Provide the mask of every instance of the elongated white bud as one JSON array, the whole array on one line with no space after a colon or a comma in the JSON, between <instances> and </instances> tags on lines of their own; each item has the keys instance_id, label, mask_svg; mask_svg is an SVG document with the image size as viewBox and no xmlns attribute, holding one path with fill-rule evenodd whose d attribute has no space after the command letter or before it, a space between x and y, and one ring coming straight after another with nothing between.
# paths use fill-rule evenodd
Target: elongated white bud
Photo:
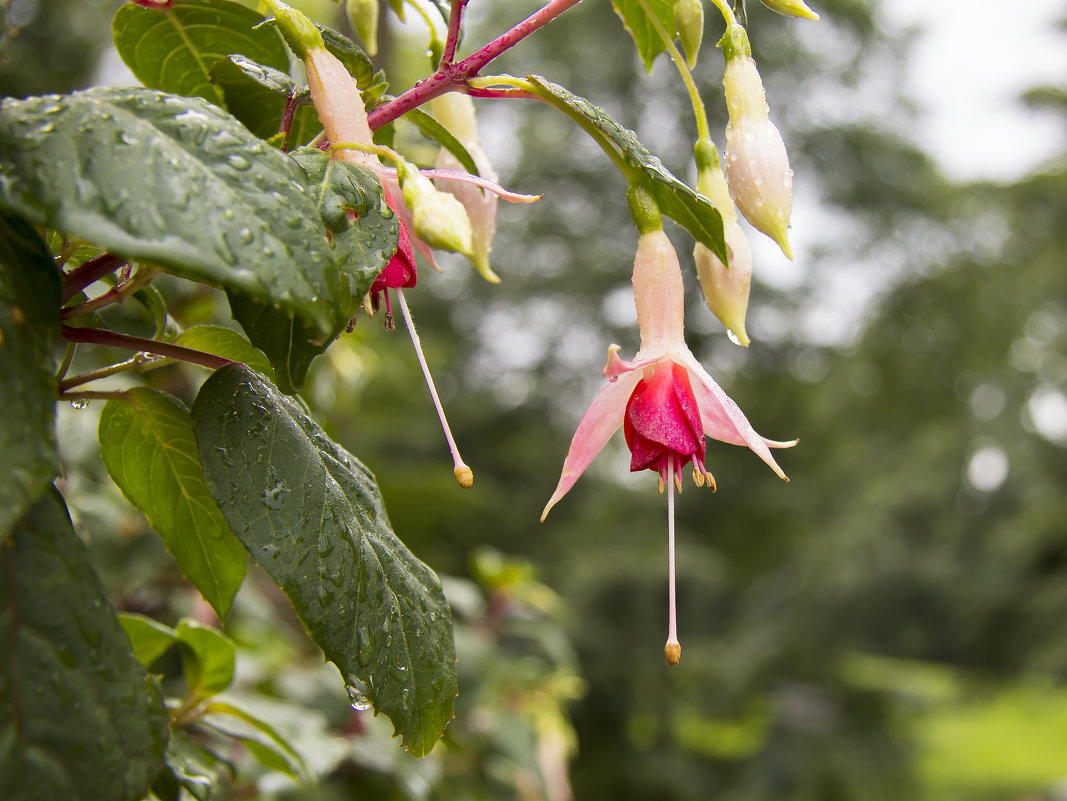
<instances>
[{"instance_id":1,"label":"elongated white bud","mask_svg":"<svg viewBox=\"0 0 1067 801\"><path fill-rule=\"evenodd\" d=\"M755 227L778 243L787 257L793 258L788 236L792 205L792 174L783 140L778 130L769 119L769 109L761 79L749 50L747 36L741 26L732 24L721 42L727 60L723 81L729 113L729 123L726 130L725 172L731 196L744 217Z\"/></svg>"},{"instance_id":2,"label":"elongated white bud","mask_svg":"<svg viewBox=\"0 0 1067 801\"><path fill-rule=\"evenodd\" d=\"M437 190L429 179L422 175L412 164L405 162L398 170L398 176L405 203L412 212L414 234L427 242L430 246L470 256L473 250L473 237L471 221L464 207L454 196Z\"/></svg>"},{"instance_id":3,"label":"elongated white bud","mask_svg":"<svg viewBox=\"0 0 1067 801\"><path fill-rule=\"evenodd\" d=\"M676 0L672 8L674 22L680 37L686 57L687 67L691 70L695 68L702 39L704 26L703 0Z\"/></svg>"},{"instance_id":4,"label":"elongated white bud","mask_svg":"<svg viewBox=\"0 0 1067 801\"><path fill-rule=\"evenodd\" d=\"M819 15L810 8L801 0L760 0L764 5L782 15L803 18L811 20L819 20Z\"/></svg>"},{"instance_id":5,"label":"elongated white bud","mask_svg":"<svg viewBox=\"0 0 1067 801\"><path fill-rule=\"evenodd\" d=\"M364 44L367 54L371 56L376 55L378 50L377 35L379 15L379 5L378 0L346 0L346 13L353 28Z\"/></svg>"}]
</instances>

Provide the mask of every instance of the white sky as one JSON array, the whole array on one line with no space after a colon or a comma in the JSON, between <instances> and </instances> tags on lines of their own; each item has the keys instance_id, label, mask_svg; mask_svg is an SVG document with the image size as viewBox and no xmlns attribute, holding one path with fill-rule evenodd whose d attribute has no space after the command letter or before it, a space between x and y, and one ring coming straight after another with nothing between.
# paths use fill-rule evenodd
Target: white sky
<instances>
[{"instance_id":1,"label":"white sky","mask_svg":"<svg viewBox=\"0 0 1067 801\"><path fill-rule=\"evenodd\" d=\"M924 33L907 63L909 93L925 107L925 124L915 131L916 141L938 159L949 177L957 180L990 179L1009 181L1017 178L1065 148L1063 124L1050 114L1034 113L1014 100L1024 91L1042 83L1063 85L1067 78L1067 34L1058 28L1058 21L1067 16L1067 3L1061 0L885 0L881 9L889 21L897 24L922 26Z\"/></svg>"}]
</instances>

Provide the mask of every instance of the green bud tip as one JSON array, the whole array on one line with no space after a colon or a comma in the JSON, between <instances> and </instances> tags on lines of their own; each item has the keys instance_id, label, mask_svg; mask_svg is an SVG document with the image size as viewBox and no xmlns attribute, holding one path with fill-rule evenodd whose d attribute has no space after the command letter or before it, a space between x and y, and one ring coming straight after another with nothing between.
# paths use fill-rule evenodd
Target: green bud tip
<instances>
[{"instance_id":1,"label":"green bud tip","mask_svg":"<svg viewBox=\"0 0 1067 801\"><path fill-rule=\"evenodd\" d=\"M716 169L720 169L720 161L718 151L713 142L709 139L699 139L694 146L694 154L695 162L699 172Z\"/></svg>"},{"instance_id":2,"label":"green bud tip","mask_svg":"<svg viewBox=\"0 0 1067 801\"><path fill-rule=\"evenodd\" d=\"M368 55L372 56L376 55L378 50L377 35L379 19L379 0L346 0L346 10L349 21L353 29L363 42Z\"/></svg>"},{"instance_id":3,"label":"green bud tip","mask_svg":"<svg viewBox=\"0 0 1067 801\"><path fill-rule=\"evenodd\" d=\"M723 51L726 62L739 58L751 57L751 48L745 27L735 23L728 26L719 44Z\"/></svg>"},{"instance_id":4,"label":"green bud tip","mask_svg":"<svg viewBox=\"0 0 1067 801\"><path fill-rule=\"evenodd\" d=\"M307 58L309 51L325 49L325 44L319 31L311 20L300 11L289 6L279 0L263 0L274 14L275 21L279 30L287 44L297 57L303 60Z\"/></svg>"},{"instance_id":5,"label":"green bud tip","mask_svg":"<svg viewBox=\"0 0 1067 801\"><path fill-rule=\"evenodd\" d=\"M634 185L628 189L626 197L631 216L636 227L641 235L662 229L662 218L658 206L649 191L641 186Z\"/></svg>"},{"instance_id":6,"label":"green bud tip","mask_svg":"<svg viewBox=\"0 0 1067 801\"><path fill-rule=\"evenodd\" d=\"M703 34L704 25L703 0L676 0L672 8L674 23L679 33L686 56L687 67L691 70L695 68Z\"/></svg>"}]
</instances>

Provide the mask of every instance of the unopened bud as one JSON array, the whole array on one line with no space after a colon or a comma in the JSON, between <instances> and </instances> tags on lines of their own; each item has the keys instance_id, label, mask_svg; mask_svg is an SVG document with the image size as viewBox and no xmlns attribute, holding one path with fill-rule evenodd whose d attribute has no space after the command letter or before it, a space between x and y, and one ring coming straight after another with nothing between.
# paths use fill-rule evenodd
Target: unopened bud
<instances>
[{"instance_id":1,"label":"unopened bud","mask_svg":"<svg viewBox=\"0 0 1067 801\"><path fill-rule=\"evenodd\" d=\"M299 59L306 59L310 51L326 49L320 32L309 18L300 11L289 6L279 0L266 0L267 4L273 13L279 31L290 48Z\"/></svg>"},{"instance_id":2,"label":"unopened bud","mask_svg":"<svg viewBox=\"0 0 1067 801\"><path fill-rule=\"evenodd\" d=\"M438 191L428 179L412 164L405 162L397 171L405 203L412 213L414 234L432 247L459 253L469 256L473 253L473 233L470 219L463 205L452 195Z\"/></svg>"},{"instance_id":3,"label":"unopened bud","mask_svg":"<svg viewBox=\"0 0 1067 801\"><path fill-rule=\"evenodd\" d=\"M378 53L377 37L379 16L379 5L378 0L346 0L346 12L353 29L363 42L368 55L373 56Z\"/></svg>"},{"instance_id":4,"label":"unopened bud","mask_svg":"<svg viewBox=\"0 0 1067 801\"><path fill-rule=\"evenodd\" d=\"M801 0L760 0L765 6L782 15L798 17L813 20L819 20L819 15L811 9Z\"/></svg>"},{"instance_id":5,"label":"unopened bud","mask_svg":"<svg viewBox=\"0 0 1067 801\"><path fill-rule=\"evenodd\" d=\"M777 242L787 257L792 258L788 237L792 205L792 172L782 137L770 120L764 89L754 61L743 52L747 49L747 36L741 26L732 25L723 39L727 62L723 81L729 113L729 123L726 130L725 172L731 196L744 217L756 228Z\"/></svg>"},{"instance_id":6,"label":"unopened bud","mask_svg":"<svg viewBox=\"0 0 1067 801\"><path fill-rule=\"evenodd\" d=\"M435 183L439 189L455 196L465 208L472 224L473 242L472 262L481 276L491 283L499 283L500 279L490 266L489 258L496 227L497 194L483 190L469 183L439 178ZM469 96L459 93L448 93L432 100L432 107L435 118L464 146L478 170L480 177L495 182L498 177L482 146L478 133L474 105ZM441 148L436 165L444 169L462 169L460 162L447 149Z\"/></svg>"},{"instance_id":7,"label":"unopened bud","mask_svg":"<svg viewBox=\"0 0 1067 801\"><path fill-rule=\"evenodd\" d=\"M695 68L702 39L704 26L703 5L703 0L676 0L673 6L673 16L686 56L687 65L690 70Z\"/></svg>"},{"instance_id":8,"label":"unopened bud","mask_svg":"<svg viewBox=\"0 0 1067 801\"><path fill-rule=\"evenodd\" d=\"M728 266L723 264L717 256L701 243L695 244L693 256L701 289L708 307L723 324L737 344L746 347L751 343L745 325L752 273L752 262L750 250L743 232L737 222L725 226L728 261Z\"/></svg>"}]
</instances>

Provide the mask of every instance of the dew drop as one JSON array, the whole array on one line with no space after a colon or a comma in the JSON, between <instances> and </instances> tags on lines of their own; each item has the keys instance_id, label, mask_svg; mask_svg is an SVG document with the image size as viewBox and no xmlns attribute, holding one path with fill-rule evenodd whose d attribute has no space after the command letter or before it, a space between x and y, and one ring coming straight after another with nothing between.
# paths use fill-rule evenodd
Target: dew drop
<instances>
[{"instance_id":1,"label":"dew drop","mask_svg":"<svg viewBox=\"0 0 1067 801\"><path fill-rule=\"evenodd\" d=\"M82 398L78 398L70 401L70 405L72 409L81 410L85 409L89 404L89 400Z\"/></svg>"},{"instance_id":2,"label":"dew drop","mask_svg":"<svg viewBox=\"0 0 1067 801\"><path fill-rule=\"evenodd\" d=\"M348 695L351 708L357 711L365 711L371 708L371 702L367 694L367 688L359 679L350 678L349 683L346 689Z\"/></svg>"},{"instance_id":3,"label":"dew drop","mask_svg":"<svg viewBox=\"0 0 1067 801\"><path fill-rule=\"evenodd\" d=\"M726 333L731 342L741 347L743 344L740 339L734 331L730 329L727 329Z\"/></svg>"}]
</instances>

